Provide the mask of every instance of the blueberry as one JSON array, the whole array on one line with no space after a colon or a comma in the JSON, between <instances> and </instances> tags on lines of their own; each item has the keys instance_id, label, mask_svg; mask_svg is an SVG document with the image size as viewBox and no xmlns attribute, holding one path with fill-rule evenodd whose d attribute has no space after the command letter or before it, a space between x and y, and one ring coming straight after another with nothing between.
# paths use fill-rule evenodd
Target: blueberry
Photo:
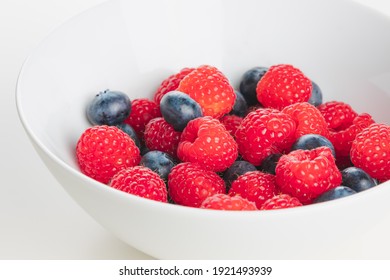
<instances>
[{"instance_id":1,"label":"blueberry","mask_svg":"<svg viewBox=\"0 0 390 280\"><path fill-rule=\"evenodd\" d=\"M359 168L355 167L349 167L341 171L342 177L342 184L349 187L357 192L359 192L368 189L377 185L377 182L368 174L363 170Z\"/></svg>"},{"instance_id":2,"label":"blueberry","mask_svg":"<svg viewBox=\"0 0 390 280\"><path fill-rule=\"evenodd\" d=\"M141 149L141 143L135 131L130 125L125 123L123 123L116 125L116 126L130 136L133 140L138 148Z\"/></svg>"},{"instance_id":3,"label":"blueberry","mask_svg":"<svg viewBox=\"0 0 390 280\"><path fill-rule=\"evenodd\" d=\"M165 120L173 126L176 131L183 131L189 121L196 118L203 116L201 106L194 100L188 95L179 91L171 91L164 95L160 103L160 110L162 115Z\"/></svg>"},{"instance_id":4,"label":"blueberry","mask_svg":"<svg viewBox=\"0 0 390 280\"><path fill-rule=\"evenodd\" d=\"M244 174L250 171L255 171L257 170L255 166L248 162L243 160L240 160L236 161L224 172L223 177L227 187L228 191L230 187L232 182L236 180L239 176Z\"/></svg>"},{"instance_id":5,"label":"blueberry","mask_svg":"<svg viewBox=\"0 0 390 280\"><path fill-rule=\"evenodd\" d=\"M320 88L316 83L312 81L312 90L311 95L308 101L308 103L312 104L312 105L317 107L317 106L321 105L323 101L323 97L322 92Z\"/></svg>"},{"instance_id":6,"label":"blueberry","mask_svg":"<svg viewBox=\"0 0 390 280\"><path fill-rule=\"evenodd\" d=\"M140 165L144 166L150 169L158 174L162 179L166 181L171 170L174 167L175 163L172 157L169 155L165 153L160 151L154 150L155 151L150 151L145 154L144 155L141 160Z\"/></svg>"},{"instance_id":7,"label":"blueberry","mask_svg":"<svg viewBox=\"0 0 390 280\"><path fill-rule=\"evenodd\" d=\"M117 91L111 91L107 89L104 91L97 94L88 105L86 111L88 120L94 125L108 125L113 126L121 123L129 116L131 109L131 102L129 98L125 93Z\"/></svg>"},{"instance_id":8,"label":"blueberry","mask_svg":"<svg viewBox=\"0 0 390 280\"><path fill-rule=\"evenodd\" d=\"M235 91L236 97L234 105L230 113L230 114L240 116L238 117L243 117L247 114L248 108L247 102L246 101L242 94L238 91Z\"/></svg>"},{"instance_id":9,"label":"blueberry","mask_svg":"<svg viewBox=\"0 0 390 280\"><path fill-rule=\"evenodd\" d=\"M276 166L282 154L278 153L276 154L272 154L266 157L262 162L259 168L261 171L275 175L275 172Z\"/></svg>"},{"instance_id":10,"label":"blueberry","mask_svg":"<svg viewBox=\"0 0 390 280\"><path fill-rule=\"evenodd\" d=\"M316 134L307 134L300 137L296 140L292 146L291 151L300 149L305 150L311 150L320 147L325 146L330 148L334 157L336 157L335 150L333 145L328 139L323 136Z\"/></svg>"},{"instance_id":11,"label":"blueberry","mask_svg":"<svg viewBox=\"0 0 390 280\"><path fill-rule=\"evenodd\" d=\"M248 106L250 106L258 104L257 95L256 90L257 84L262 77L267 72L268 68L264 67L255 67L251 69L250 69L243 74L239 87L239 89L241 93L244 97L247 102Z\"/></svg>"},{"instance_id":12,"label":"blueberry","mask_svg":"<svg viewBox=\"0 0 390 280\"><path fill-rule=\"evenodd\" d=\"M325 192L316 198L313 202L314 203L316 203L328 201L344 197L355 194L357 192L356 191L346 186L338 186L338 187L331 189Z\"/></svg>"}]
</instances>

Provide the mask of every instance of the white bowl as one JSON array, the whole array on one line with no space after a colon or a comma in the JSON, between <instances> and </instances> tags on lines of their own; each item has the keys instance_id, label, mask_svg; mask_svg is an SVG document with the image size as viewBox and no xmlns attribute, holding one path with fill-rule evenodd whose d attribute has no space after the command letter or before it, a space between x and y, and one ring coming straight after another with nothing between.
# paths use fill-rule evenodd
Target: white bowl
<instances>
[{"instance_id":1,"label":"white bowl","mask_svg":"<svg viewBox=\"0 0 390 280\"><path fill-rule=\"evenodd\" d=\"M294 64L320 85L327 100L347 101L356 111L371 113L376 121L390 123L389 105L390 97L390 19L348 1L322 1L199 0L195 1L167 0L126 1L112 0L83 13L57 29L35 49L23 66L17 86L17 105L21 120L34 146L48 168L79 205L108 230L125 242L154 257L165 259L283 259L346 258L390 258L390 248L388 238L390 231L390 182L358 194L335 201L285 210L248 212L209 211L160 203L123 193L91 179L80 173L75 158L75 145L82 132L90 126L85 117L85 105L92 95L107 88L127 92L131 98L150 97L162 79L184 67L193 67L203 64L211 64L222 70L236 87L243 72L252 67L285 63Z\"/></svg>"}]
</instances>

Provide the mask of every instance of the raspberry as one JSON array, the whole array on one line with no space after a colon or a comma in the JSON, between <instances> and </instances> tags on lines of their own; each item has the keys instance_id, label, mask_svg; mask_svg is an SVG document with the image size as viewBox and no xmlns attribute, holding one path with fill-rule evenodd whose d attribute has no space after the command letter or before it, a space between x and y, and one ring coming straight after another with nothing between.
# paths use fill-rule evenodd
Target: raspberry
<instances>
[{"instance_id":1,"label":"raspberry","mask_svg":"<svg viewBox=\"0 0 390 280\"><path fill-rule=\"evenodd\" d=\"M356 118L357 114L351 107L351 106L343 102L337 101L332 101L321 104L317 107L320 111L328 125L329 129L336 130L334 131L342 130L350 126L355 118Z\"/></svg>"},{"instance_id":2,"label":"raspberry","mask_svg":"<svg viewBox=\"0 0 390 280\"><path fill-rule=\"evenodd\" d=\"M183 130L177 152L178 158L183 161L197 163L207 170L218 171L222 171L226 169L236 160L238 153L237 144L234 139L221 123L216 119L209 117L200 117L189 122L184 130Z\"/></svg>"},{"instance_id":3,"label":"raspberry","mask_svg":"<svg viewBox=\"0 0 390 280\"><path fill-rule=\"evenodd\" d=\"M336 165L334 156L333 156L330 148L326 147L320 147L310 150L295 150L286 155L284 155L280 158L276 167L276 183L282 193L288 194L297 198L304 204L309 204L317 197L326 191L340 185L341 181L341 174Z\"/></svg>"},{"instance_id":4,"label":"raspberry","mask_svg":"<svg viewBox=\"0 0 390 280\"><path fill-rule=\"evenodd\" d=\"M94 126L89 128L84 131L77 142L76 151L76 156L81 172L90 177L102 183L107 184L115 173L128 167L134 166L139 164L141 158L139 149L134 142L125 132L114 126L109 126L103 125L101 126Z\"/></svg>"},{"instance_id":5,"label":"raspberry","mask_svg":"<svg viewBox=\"0 0 390 280\"><path fill-rule=\"evenodd\" d=\"M164 80L154 94L154 101L159 105L162 98L165 94L171 91L173 91L177 89L181 80L195 69L193 68L184 68L179 72L170 76Z\"/></svg>"},{"instance_id":6,"label":"raspberry","mask_svg":"<svg viewBox=\"0 0 390 280\"><path fill-rule=\"evenodd\" d=\"M268 210L279 209L290 208L300 206L302 206L302 204L298 199L287 194L279 194L265 201L260 210Z\"/></svg>"},{"instance_id":7,"label":"raspberry","mask_svg":"<svg viewBox=\"0 0 390 280\"><path fill-rule=\"evenodd\" d=\"M228 132L235 138L235 134L243 119L243 118L240 117L235 115L224 115L220 120L220 121L225 127Z\"/></svg>"},{"instance_id":8,"label":"raspberry","mask_svg":"<svg viewBox=\"0 0 390 280\"><path fill-rule=\"evenodd\" d=\"M264 158L265 158L271 154L278 153L278 145L283 144L286 139L290 139L294 134L296 129L296 125L293 119L288 115L277 110L268 108L269 109L258 109L248 114L241 123L236 132L236 139L240 153L244 159L256 166L260 165Z\"/></svg>"},{"instance_id":9,"label":"raspberry","mask_svg":"<svg viewBox=\"0 0 390 280\"><path fill-rule=\"evenodd\" d=\"M146 125L144 135L144 139L146 147L150 150L157 150L168 154L176 158L176 153L178 145L180 140L181 132L174 130L173 126L166 122L162 117L158 117L153 119Z\"/></svg>"},{"instance_id":10,"label":"raspberry","mask_svg":"<svg viewBox=\"0 0 390 280\"><path fill-rule=\"evenodd\" d=\"M251 201L255 203L258 209L260 209L264 202L268 199L274 196L277 192L277 188L275 184L275 176L270 174L264 173L260 171L250 171L238 177L232 184L228 194L232 196L238 195Z\"/></svg>"},{"instance_id":11,"label":"raspberry","mask_svg":"<svg viewBox=\"0 0 390 280\"><path fill-rule=\"evenodd\" d=\"M314 106L306 102L300 102L288 106L283 109L282 113L288 114L296 123L296 130L294 136L289 139L286 139L285 144L282 145L285 151L289 151L293 142L303 135L310 134L316 134L321 135L328 139L329 133L328 126L323 116L319 110Z\"/></svg>"},{"instance_id":12,"label":"raspberry","mask_svg":"<svg viewBox=\"0 0 390 280\"><path fill-rule=\"evenodd\" d=\"M330 129L329 134L329 139L332 143L335 149L336 153L337 159L347 157L349 157L352 144L353 140L356 138L357 134L361 132L365 128L375 122L369 114L362 114L355 117L350 125L344 129L336 130Z\"/></svg>"},{"instance_id":13,"label":"raspberry","mask_svg":"<svg viewBox=\"0 0 390 280\"><path fill-rule=\"evenodd\" d=\"M121 191L141 197L163 202L167 202L167 191L166 186L164 182L159 175L148 168L141 166L137 166L133 167L127 168L120 171L114 175L110 183L110 186Z\"/></svg>"},{"instance_id":14,"label":"raspberry","mask_svg":"<svg viewBox=\"0 0 390 280\"><path fill-rule=\"evenodd\" d=\"M131 104L131 112L128 118L124 122L130 125L136 132L139 138L142 139L144 131L146 125L150 120L154 118L161 117L161 114L159 106L157 103L146 98L136 99L132 100Z\"/></svg>"},{"instance_id":15,"label":"raspberry","mask_svg":"<svg viewBox=\"0 0 390 280\"><path fill-rule=\"evenodd\" d=\"M200 208L206 209L223 210L234 210L238 211L247 210L257 210L255 203L248 200L239 196L230 196L226 194L216 194L214 195L209 197L204 200L201 205Z\"/></svg>"},{"instance_id":16,"label":"raspberry","mask_svg":"<svg viewBox=\"0 0 390 280\"><path fill-rule=\"evenodd\" d=\"M260 80L257 85L256 92L258 101L265 107L274 108L280 110L289 105L299 102L307 102L311 96L312 86L311 80L304 75L300 70L290 65L284 64L280 64L269 67L269 69Z\"/></svg>"},{"instance_id":17,"label":"raspberry","mask_svg":"<svg viewBox=\"0 0 390 280\"><path fill-rule=\"evenodd\" d=\"M194 70L182 79L177 90L186 93L202 106L203 116L211 116L215 118L219 118L228 113L232 110L236 97L234 90L230 84L228 79L216 68L208 65L203 65Z\"/></svg>"},{"instance_id":18,"label":"raspberry","mask_svg":"<svg viewBox=\"0 0 390 280\"><path fill-rule=\"evenodd\" d=\"M352 163L357 167L362 169L372 177L377 179L382 182L390 179L390 126L384 124L374 123L360 132L352 143L350 155Z\"/></svg>"},{"instance_id":19,"label":"raspberry","mask_svg":"<svg viewBox=\"0 0 390 280\"><path fill-rule=\"evenodd\" d=\"M185 162L187 163L181 163L172 168L171 172L168 176L168 189L170 197L175 203L186 206L199 207L206 198L215 194L222 193L226 193L226 189L224 181L213 171L203 169L200 165L193 163Z\"/></svg>"}]
</instances>

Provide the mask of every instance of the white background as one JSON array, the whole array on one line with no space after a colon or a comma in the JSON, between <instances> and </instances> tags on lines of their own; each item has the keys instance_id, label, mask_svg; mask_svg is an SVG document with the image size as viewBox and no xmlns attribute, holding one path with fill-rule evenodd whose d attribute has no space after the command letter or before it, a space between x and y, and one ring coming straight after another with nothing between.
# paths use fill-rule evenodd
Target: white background
<instances>
[{"instance_id":1,"label":"white background","mask_svg":"<svg viewBox=\"0 0 390 280\"><path fill-rule=\"evenodd\" d=\"M75 204L46 169L29 142L18 119L14 98L15 87L18 74L23 62L33 48L51 31L57 26L80 12L104 1L102 0L0 0L0 177L0 259L149 259L150 257L132 248L118 240L96 223ZM390 0L354 0L371 7L390 16Z\"/></svg>"}]
</instances>

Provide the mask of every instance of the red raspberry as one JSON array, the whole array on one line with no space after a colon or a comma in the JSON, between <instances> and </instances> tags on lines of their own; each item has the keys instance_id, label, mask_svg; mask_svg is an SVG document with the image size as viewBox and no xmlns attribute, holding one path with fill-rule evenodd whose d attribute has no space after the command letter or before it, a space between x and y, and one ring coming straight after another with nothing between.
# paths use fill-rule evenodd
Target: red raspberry
<instances>
[{"instance_id":1,"label":"red raspberry","mask_svg":"<svg viewBox=\"0 0 390 280\"><path fill-rule=\"evenodd\" d=\"M167 191L166 186L164 182L159 175L148 168L141 166L135 166L120 171L114 175L109 185L114 188L130 194L162 202L167 202Z\"/></svg>"},{"instance_id":2,"label":"red raspberry","mask_svg":"<svg viewBox=\"0 0 390 280\"><path fill-rule=\"evenodd\" d=\"M336 187L341 184L341 174L335 163L335 160L329 147L319 147L311 150L295 150L286 155L283 155L279 160L276 167L276 182L282 193L288 194L297 198L304 204L309 204L318 196L328 190Z\"/></svg>"},{"instance_id":3,"label":"red raspberry","mask_svg":"<svg viewBox=\"0 0 390 280\"><path fill-rule=\"evenodd\" d=\"M355 118L357 117L357 113L351 108L351 106L343 102L337 101L331 101L322 104L318 106L318 108L322 114L324 116L325 120L328 124L329 129L333 129L335 131L342 130L350 126Z\"/></svg>"},{"instance_id":4,"label":"red raspberry","mask_svg":"<svg viewBox=\"0 0 390 280\"><path fill-rule=\"evenodd\" d=\"M279 209L290 208L300 206L302 206L302 204L298 199L287 194L279 194L265 201L260 210L268 210Z\"/></svg>"},{"instance_id":5,"label":"red raspberry","mask_svg":"<svg viewBox=\"0 0 390 280\"><path fill-rule=\"evenodd\" d=\"M271 66L258 83L256 88L257 98L260 103L266 107L278 109L280 110L289 105L299 102L307 102L311 96L312 86L311 80L304 75L300 70L291 65L283 64Z\"/></svg>"},{"instance_id":6,"label":"red raspberry","mask_svg":"<svg viewBox=\"0 0 390 280\"><path fill-rule=\"evenodd\" d=\"M300 102L288 106L283 109L282 113L288 114L296 123L296 130L294 135L279 146L282 151L289 151L293 143L300 137L307 134L318 134L323 136L329 139L329 133L328 126L323 116L319 110L314 106L306 102Z\"/></svg>"},{"instance_id":7,"label":"red raspberry","mask_svg":"<svg viewBox=\"0 0 390 280\"><path fill-rule=\"evenodd\" d=\"M182 79L177 90L186 93L197 102L198 102L202 109L204 116L211 116L215 118L219 118L230 112L233 107L236 97L233 87L230 85L229 81L217 68L207 65L203 65L194 70Z\"/></svg>"},{"instance_id":8,"label":"red raspberry","mask_svg":"<svg viewBox=\"0 0 390 280\"><path fill-rule=\"evenodd\" d=\"M81 172L90 177L102 183L107 184L115 173L128 167L134 166L139 164L141 158L139 149L128 135L118 128L114 126L107 126L103 125L91 127L85 130L78 140L76 148L76 156Z\"/></svg>"},{"instance_id":9,"label":"red raspberry","mask_svg":"<svg viewBox=\"0 0 390 280\"><path fill-rule=\"evenodd\" d=\"M239 195L244 198L255 203L258 209L260 209L264 202L275 195L277 192L277 188L275 184L275 176L271 174L260 172L262 171L250 171L238 177L232 184L228 194L232 196Z\"/></svg>"},{"instance_id":10,"label":"red raspberry","mask_svg":"<svg viewBox=\"0 0 390 280\"><path fill-rule=\"evenodd\" d=\"M244 118L236 132L236 139L240 153L244 159L256 166L260 165L264 158L271 154L279 152L278 145L281 145L286 139L290 139L294 134L296 129L296 125L293 119L288 115L277 110L267 108L269 109L258 109L250 113Z\"/></svg>"},{"instance_id":11,"label":"red raspberry","mask_svg":"<svg viewBox=\"0 0 390 280\"><path fill-rule=\"evenodd\" d=\"M201 117L190 121L182 133L177 152L178 158L183 161L197 163L207 170L217 171L223 171L229 167L237 158L238 154L237 144L234 139L222 124L216 119L209 117Z\"/></svg>"},{"instance_id":12,"label":"red raspberry","mask_svg":"<svg viewBox=\"0 0 390 280\"><path fill-rule=\"evenodd\" d=\"M220 120L220 121L225 127L228 132L235 138L235 134L243 119L243 118L240 117L235 115L224 115Z\"/></svg>"},{"instance_id":13,"label":"red raspberry","mask_svg":"<svg viewBox=\"0 0 390 280\"><path fill-rule=\"evenodd\" d=\"M201 205L200 208L206 209L223 210L234 210L238 211L247 210L257 210L256 204L240 196L232 196L225 194L216 194L214 195L206 198Z\"/></svg>"},{"instance_id":14,"label":"red raspberry","mask_svg":"<svg viewBox=\"0 0 390 280\"><path fill-rule=\"evenodd\" d=\"M136 132L139 138L142 139L144 131L146 125L150 120L154 118L161 117L161 114L159 106L157 103L146 98L141 98L139 99L133 99L131 103L131 111L129 116L124 122L130 125Z\"/></svg>"},{"instance_id":15,"label":"red raspberry","mask_svg":"<svg viewBox=\"0 0 390 280\"><path fill-rule=\"evenodd\" d=\"M156 91L154 95L154 101L159 105L162 98L168 92L176 90L178 87L180 82L183 78L194 70L194 68L184 68L178 73L174 74L170 76L164 80Z\"/></svg>"},{"instance_id":16,"label":"red raspberry","mask_svg":"<svg viewBox=\"0 0 390 280\"><path fill-rule=\"evenodd\" d=\"M360 132L356 137L352 144L351 151L351 159L353 164L367 172L371 176L381 181L386 181L390 179L390 126L384 124L374 123Z\"/></svg>"},{"instance_id":17,"label":"red raspberry","mask_svg":"<svg viewBox=\"0 0 390 280\"><path fill-rule=\"evenodd\" d=\"M306 134L318 134L327 137L329 136L328 125L320 111L314 106L306 102L302 102L300 103L296 103L288 106L283 109L282 112L291 116L292 119L296 122L296 126L295 137L296 139Z\"/></svg>"},{"instance_id":18,"label":"red raspberry","mask_svg":"<svg viewBox=\"0 0 390 280\"><path fill-rule=\"evenodd\" d=\"M335 149L336 155L338 160L342 158L349 157L352 144L353 140L356 138L357 134L361 132L365 128L374 123L374 121L369 114L362 114L357 116L356 116L350 125L344 129L336 130L330 129L329 134L329 139L332 143Z\"/></svg>"},{"instance_id":19,"label":"red raspberry","mask_svg":"<svg viewBox=\"0 0 390 280\"><path fill-rule=\"evenodd\" d=\"M144 135L144 139L146 147L150 150L156 150L164 152L174 157L178 156L177 155L177 148L180 140L181 132L174 130L173 126L167 122L162 117L158 117L153 119L146 125Z\"/></svg>"},{"instance_id":20,"label":"red raspberry","mask_svg":"<svg viewBox=\"0 0 390 280\"><path fill-rule=\"evenodd\" d=\"M225 184L222 178L212 171L203 169L200 165L193 163L185 162L187 163L181 163L173 167L170 174L168 176L168 189L170 197L175 203L186 206L199 207L206 198L218 193L226 193L226 189Z\"/></svg>"}]
</instances>

